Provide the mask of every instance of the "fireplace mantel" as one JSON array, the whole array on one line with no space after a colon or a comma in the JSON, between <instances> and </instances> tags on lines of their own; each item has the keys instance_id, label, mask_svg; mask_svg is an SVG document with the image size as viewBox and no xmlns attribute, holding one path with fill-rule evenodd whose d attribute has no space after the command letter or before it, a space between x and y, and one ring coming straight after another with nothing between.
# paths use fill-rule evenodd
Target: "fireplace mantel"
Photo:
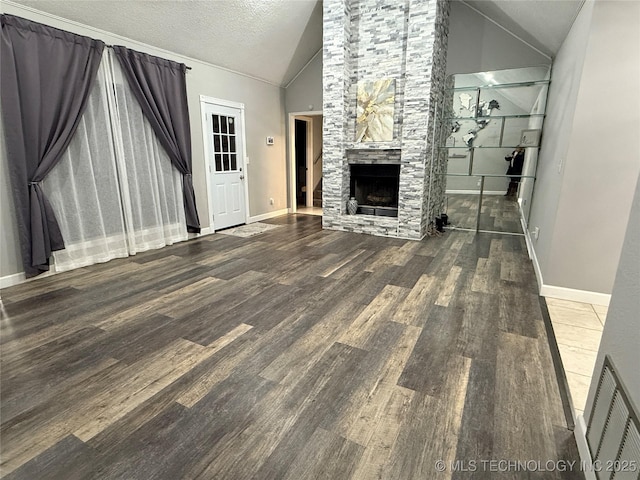
<instances>
[{"instance_id":1,"label":"fireplace mantel","mask_svg":"<svg viewBox=\"0 0 640 480\"><path fill-rule=\"evenodd\" d=\"M369 150L376 151L401 150L401 145L396 143L391 144L389 143L354 143L348 144L345 147L347 151L354 150Z\"/></svg>"}]
</instances>

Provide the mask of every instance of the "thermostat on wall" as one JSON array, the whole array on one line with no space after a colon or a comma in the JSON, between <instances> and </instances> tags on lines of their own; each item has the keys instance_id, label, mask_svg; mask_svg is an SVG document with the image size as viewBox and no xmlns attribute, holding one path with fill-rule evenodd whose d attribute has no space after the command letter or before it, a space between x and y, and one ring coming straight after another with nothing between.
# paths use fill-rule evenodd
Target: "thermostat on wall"
<instances>
[{"instance_id":1,"label":"thermostat on wall","mask_svg":"<svg viewBox=\"0 0 640 480\"><path fill-rule=\"evenodd\" d=\"M266 139L266 144L269 145L274 145L274 137L270 136L267 136Z\"/></svg>"}]
</instances>

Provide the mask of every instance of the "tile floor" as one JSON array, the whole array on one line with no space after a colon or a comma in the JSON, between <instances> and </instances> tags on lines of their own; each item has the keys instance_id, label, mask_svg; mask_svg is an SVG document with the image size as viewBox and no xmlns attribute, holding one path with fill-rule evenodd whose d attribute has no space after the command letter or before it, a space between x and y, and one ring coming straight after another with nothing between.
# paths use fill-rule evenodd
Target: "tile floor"
<instances>
[{"instance_id":1,"label":"tile floor","mask_svg":"<svg viewBox=\"0 0 640 480\"><path fill-rule=\"evenodd\" d=\"M313 215L322 216L322 208L318 207L298 207L296 213L300 214Z\"/></svg>"},{"instance_id":2,"label":"tile floor","mask_svg":"<svg viewBox=\"0 0 640 480\"><path fill-rule=\"evenodd\" d=\"M607 313L608 307L551 298L545 298L563 363L576 416L583 415L583 412L594 367L601 336Z\"/></svg>"}]
</instances>

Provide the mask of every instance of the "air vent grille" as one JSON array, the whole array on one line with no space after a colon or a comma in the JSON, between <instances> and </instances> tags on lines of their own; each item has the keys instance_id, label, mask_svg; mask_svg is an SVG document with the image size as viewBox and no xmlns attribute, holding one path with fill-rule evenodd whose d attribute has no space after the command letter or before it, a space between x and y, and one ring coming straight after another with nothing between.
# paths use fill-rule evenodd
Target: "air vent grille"
<instances>
[{"instance_id":1,"label":"air vent grille","mask_svg":"<svg viewBox=\"0 0 640 480\"><path fill-rule=\"evenodd\" d=\"M640 425L637 412L633 407L625 388L617 374L610 358L606 356L587 428L587 441L594 464L596 476L600 480L640 480Z\"/></svg>"}]
</instances>

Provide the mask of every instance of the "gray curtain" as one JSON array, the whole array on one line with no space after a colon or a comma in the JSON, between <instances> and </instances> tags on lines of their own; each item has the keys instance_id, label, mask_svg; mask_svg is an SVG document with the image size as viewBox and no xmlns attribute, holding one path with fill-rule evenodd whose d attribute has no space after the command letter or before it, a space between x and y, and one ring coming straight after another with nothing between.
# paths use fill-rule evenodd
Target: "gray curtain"
<instances>
[{"instance_id":1,"label":"gray curtain","mask_svg":"<svg viewBox=\"0 0 640 480\"><path fill-rule=\"evenodd\" d=\"M23 263L27 278L48 270L51 251L64 249L64 242L54 213L40 186L41 182L62 157L79 123L98 69L104 46L103 42L67 32L11 15L1 15L1 19L0 75L1 89L0 96L8 156L9 178L12 187Z\"/></svg>"},{"instance_id":2,"label":"gray curtain","mask_svg":"<svg viewBox=\"0 0 640 480\"><path fill-rule=\"evenodd\" d=\"M191 136L186 93L186 65L128 49L122 46L114 46L113 49L122 67L128 82L145 115L149 120L160 142L167 151L172 163L183 175L183 191L186 221L188 232L200 233L200 225L195 200L192 179Z\"/></svg>"}]
</instances>

